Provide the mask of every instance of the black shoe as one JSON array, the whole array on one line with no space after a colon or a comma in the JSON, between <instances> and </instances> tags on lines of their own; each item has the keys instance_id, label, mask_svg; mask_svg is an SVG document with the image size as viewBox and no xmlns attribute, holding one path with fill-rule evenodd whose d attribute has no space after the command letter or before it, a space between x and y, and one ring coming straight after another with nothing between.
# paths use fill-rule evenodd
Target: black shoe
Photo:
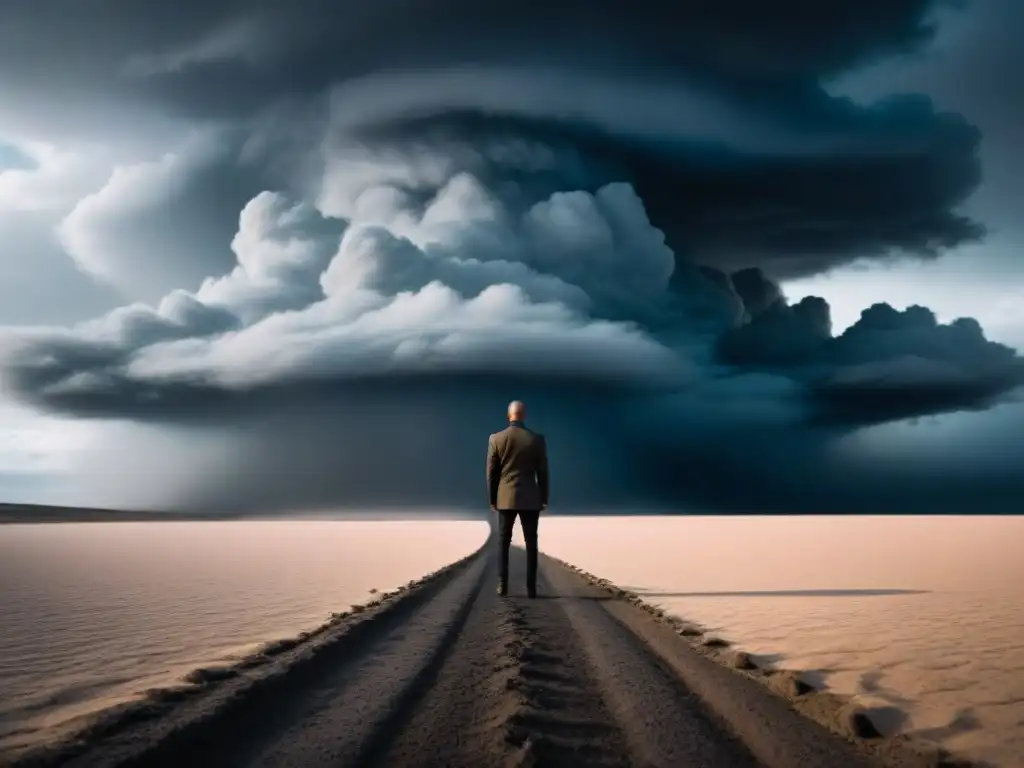
<instances>
[{"instance_id":1,"label":"black shoe","mask_svg":"<svg viewBox=\"0 0 1024 768\"><path fill-rule=\"evenodd\" d=\"M499 583L497 590L497 595L501 597L505 597L508 593L507 586Z\"/></svg>"},{"instance_id":2,"label":"black shoe","mask_svg":"<svg viewBox=\"0 0 1024 768\"><path fill-rule=\"evenodd\" d=\"M531 589L528 588L527 593L528 598L536 598L537 596L537 592L535 588Z\"/></svg>"}]
</instances>

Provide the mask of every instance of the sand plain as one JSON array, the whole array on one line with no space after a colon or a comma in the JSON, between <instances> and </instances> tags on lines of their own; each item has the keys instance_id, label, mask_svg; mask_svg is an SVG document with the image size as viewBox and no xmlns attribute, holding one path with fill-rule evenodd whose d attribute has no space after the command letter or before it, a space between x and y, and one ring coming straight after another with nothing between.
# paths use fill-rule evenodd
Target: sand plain
<instances>
[{"instance_id":1,"label":"sand plain","mask_svg":"<svg viewBox=\"0 0 1024 768\"><path fill-rule=\"evenodd\" d=\"M102 710L137 697L149 689L178 683L193 670L240 659L263 645L317 626L337 612L420 577L475 550L488 535L488 525L478 521L290 521L68 523L48 525L6 525L0 531L0 755L66 734Z\"/></svg>"},{"instance_id":2,"label":"sand plain","mask_svg":"<svg viewBox=\"0 0 1024 768\"><path fill-rule=\"evenodd\" d=\"M873 710L883 732L913 734L971 758L1005 768L1024 766L1024 517L610 517L572 518L551 516L541 523L542 550L627 588L674 615L692 620L759 658L778 667L799 670L817 686L844 695Z\"/></svg>"}]
</instances>

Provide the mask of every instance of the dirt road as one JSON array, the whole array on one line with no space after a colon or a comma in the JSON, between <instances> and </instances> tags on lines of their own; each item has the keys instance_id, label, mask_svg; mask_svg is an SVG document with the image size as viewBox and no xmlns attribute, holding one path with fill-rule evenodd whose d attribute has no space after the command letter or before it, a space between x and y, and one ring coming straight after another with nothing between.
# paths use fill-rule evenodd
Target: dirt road
<instances>
[{"instance_id":1,"label":"dirt road","mask_svg":"<svg viewBox=\"0 0 1024 768\"><path fill-rule=\"evenodd\" d=\"M511 595L502 599L495 594L494 561L489 551L474 557L429 584L395 599L392 608L335 638L320 638L318 648L302 651L245 681L234 680L161 713L93 733L56 763L43 761L25 764L80 766L356 767L363 766L482 768L506 766L637 766L693 767L798 766L802 768L856 768L875 764L845 740L792 711L784 701L738 675L703 659L670 629L637 608L589 584L561 564L542 557L538 599L524 597L522 550L513 552Z\"/></svg>"}]
</instances>

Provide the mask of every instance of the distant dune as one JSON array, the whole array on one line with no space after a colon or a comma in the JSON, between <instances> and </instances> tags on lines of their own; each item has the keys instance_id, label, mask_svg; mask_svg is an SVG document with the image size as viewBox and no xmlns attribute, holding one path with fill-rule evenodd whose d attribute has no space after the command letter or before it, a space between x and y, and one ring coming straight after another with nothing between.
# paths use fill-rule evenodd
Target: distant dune
<instances>
[{"instance_id":1,"label":"distant dune","mask_svg":"<svg viewBox=\"0 0 1024 768\"><path fill-rule=\"evenodd\" d=\"M477 512L446 509L441 510L405 509L374 509L288 510L272 513L156 511L145 511L47 505L0 503L0 524L106 522L143 522L293 519L388 520L419 519L467 519L483 517L483 512Z\"/></svg>"},{"instance_id":2,"label":"distant dune","mask_svg":"<svg viewBox=\"0 0 1024 768\"><path fill-rule=\"evenodd\" d=\"M403 507L347 509L343 507L319 510L305 509L264 512L186 511L147 511L49 505L4 503L0 501L0 525L8 524L77 522L119 522L293 519L398 520L407 519L481 519L487 517L486 508L443 508ZM730 518L751 516L743 510L707 512L701 511L676 512L661 510L638 510L579 508L566 507L550 511L548 517L719 517ZM816 513L757 513L755 517L863 517L857 513L827 512ZM926 517L935 515L909 514L904 516Z\"/></svg>"},{"instance_id":3,"label":"distant dune","mask_svg":"<svg viewBox=\"0 0 1024 768\"><path fill-rule=\"evenodd\" d=\"M190 519L209 519L210 515L202 515L194 513L138 511L28 504L0 503L0 524L25 523L96 522L189 520ZM217 519L232 519L232 516L222 516Z\"/></svg>"}]
</instances>

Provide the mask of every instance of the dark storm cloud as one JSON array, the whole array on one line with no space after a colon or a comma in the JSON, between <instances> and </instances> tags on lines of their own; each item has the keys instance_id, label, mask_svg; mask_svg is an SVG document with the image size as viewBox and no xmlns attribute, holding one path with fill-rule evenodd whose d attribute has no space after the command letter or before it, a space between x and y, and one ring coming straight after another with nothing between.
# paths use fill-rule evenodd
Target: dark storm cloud
<instances>
[{"instance_id":1,"label":"dark storm cloud","mask_svg":"<svg viewBox=\"0 0 1024 768\"><path fill-rule=\"evenodd\" d=\"M62 82L81 82L100 72L128 71L138 73L187 73L193 78L179 89L223 93L257 83L262 93L314 91L341 77L368 73L385 65L412 66L450 63L453 58L480 61L494 56L521 60L533 53L593 57L613 64L626 57L675 69L715 73L763 71L766 75L828 75L880 57L915 50L934 36L931 14L936 7L963 5L949 0L894 0L884 5L843 0L822 4L785 0L766 5L755 0L729 0L722 2L647 0L627 5L609 1L566 0L556 4L501 0L484 5L466 0L385 0L373 4L319 0L298 0L285 6L272 0L186 0L173 4L111 0L101 6L69 5L37 0L10 0L3 7L3 70L42 82L63 69ZM50 47L34 45L44 38L59 46L63 60L59 66ZM217 77L219 70L230 72L232 78Z\"/></svg>"},{"instance_id":2,"label":"dark storm cloud","mask_svg":"<svg viewBox=\"0 0 1024 768\"><path fill-rule=\"evenodd\" d=\"M250 395L259 411L263 392L287 398L289 386L301 402L308 387L437 374L464 376L492 373L590 381L645 391L685 379L685 364L631 318L671 318L677 310L665 288L673 269L673 255L648 221L638 198L627 185L606 186L593 195L582 192L558 193L516 216L504 216L496 198L471 177L457 176L423 208L406 208L397 189L366 214L391 215L395 223L356 221L343 228L308 206L265 192L243 209L232 245L238 266L223 277L207 280L196 293L174 291L153 308L135 304L71 329L10 329L2 339L5 384L20 398L60 411L174 420L191 411L210 412L237 395L243 409Z\"/></svg>"},{"instance_id":3,"label":"dark storm cloud","mask_svg":"<svg viewBox=\"0 0 1024 768\"><path fill-rule=\"evenodd\" d=\"M833 337L828 304L814 297L789 306L776 281L859 259L900 253L929 258L984 233L959 207L980 182L979 132L964 116L940 113L921 95L895 95L865 106L829 94L821 82L857 66L921 48L933 35L929 14L943 2L749 2L553 3L386 2L341 4L306 0L294 3L108 3L105 15L75 6L44 20L45 3L10 3L0 13L0 76L25 89L46 75L53 93L88 94L91 103L145 107L182 122L248 132L244 140L202 145L122 175L156 184L109 184L62 229L115 278L136 267L148 233L163 229L154 258L164 264L183 239L189 251L166 300L123 308L78 327L7 330L0 338L5 391L32 406L67 414L216 430L228 444L217 464L185 458L172 502L195 508L477 502L480 430L514 397L525 399L551 439L565 506L698 503L737 509L818 509L836 493L862 489L866 482L834 456L833 445L857 427L912 415L985 407L1020 385L1020 357L988 341L973 320L940 325L927 310L872 306L852 329ZM25 42L45 33L62 46L61 71ZM914 497L880 490L856 503L879 508ZM252 188L271 178L281 193Z\"/></svg>"},{"instance_id":4,"label":"dark storm cloud","mask_svg":"<svg viewBox=\"0 0 1024 768\"><path fill-rule=\"evenodd\" d=\"M212 130L185 138L177 148L155 160L116 168L103 187L80 200L57 228L65 249L82 271L123 291L128 297L155 302L174 288L196 289L206 277L227 272L236 264L229 246L238 225L238 213L270 177L269 173L246 162L242 154L243 138L237 131Z\"/></svg>"},{"instance_id":5,"label":"dark storm cloud","mask_svg":"<svg viewBox=\"0 0 1024 768\"><path fill-rule=\"evenodd\" d=\"M0 14L0 71L16 85L45 77L51 93L66 88L98 98L157 104L158 109L190 119L248 118L280 101L338 86L345 96L337 108L360 141L380 144L436 135L472 146L507 135L569 149L582 158L589 191L614 180L632 183L674 250L692 259L725 267L764 266L777 278L809 274L860 257L883 254L896 247L925 257L980 236L982 227L956 210L979 182L978 131L959 116L937 114L925 97L898 97L864 107L826 94L818 80L887 56L917 50L932 38L935 8L962 5L938 0L895 0L884 7L848 0L824 4L732 2L558 3L385 2L364 4L303 0L284 7L277 3L191 2L173 4L110 2L103 13L73 6L54 16L47 3L8 3ZM60 70L55 70L47 48L24 43L44 36L61 42ZM555 178L553 188L568 188L569 178Z\"/></svg>"},{"instance_id":6,"label":"dark storm cloud","mask_svg":"<svg viewBox=\"0 0 1024 768\"><path fill-rule=\"evenodd\" d=\"M946 108L967 114L984 132L981 154L985 170L985 183L972 198L973 209L982 213L994 233L1019 235L1022 230L1019 212L1019 180L1024 173L1024 161L1018 147L1021 126L1024 122L1024 83L1017 74L1024 69L1024 46L1020 45L1019 30L1024 28L1024 5L1016 0L988 0L970 4L968 13L947 14L935 41L935 50L925 55L904 57L895 62L885 61L843 77L839 87L863 101L896 91L927 92Z\"/></svg>"},{"instance_id":7,"label":"dark storm cloud","mask_svg":"<svg viewBox=\"0 0 1024 768\"><path fill-rule=\"evenodd\" d=\"M594 122L570 125L514 117L486 118L448 113L406 120L406 136L430 137L432 129L447 141L476 145L513 133L585 158L586 175L580 183L588 189L618 178L633 182L655 224L665 230L674 249L689 259L730 269L759 264L778 278L812 274L853 259L882 255L895 249L932 258L945 249L980 238L984 228L957 209L981 180L977 149L981 134L960 116L936 114L926 97L895 97L866 109L838 102L813 86L786 103L789 94L781 91L776 114L754 120L749 130L720 123L742 120L742 108L729 117L686 120L665 114L660 119L674 123L665 136L629 135L644 128L595 109ZM360 134L369 144L380 139L381 122L373 122ZM644 103L627 109L637 122L658 118L644 116ZM505 87L526 88L526 83L512 79ZM581 77L581 87L598 85ZM501 77L487 87L501 89ZM709 109L699 102L692 110Z\"/></svg>"},{"instance_id":8,"label":"dark storm cloud","mask_svg":"<svg viewBox=\"0 0 1024 768\"><path fill-rule=\"evenodd\" d=\"M837 337L832 335L829 306L821 297L807 297L792 306L755 269L733 276L733 281L757 298L758 309L747 324L725 332L718 341L719 356L725 363L781 372L805 381L817 416L826 420L853 423L881 422L936 412L985 407L1024 384L1024 360L1010 347L987 340L979 323L971 318L960 318L948 324L938 323L932 310L916 305L900 311L883 302L864 309L859 320Z\"/></svg>"},{"instance_id":9,"label":"dark storm cloud","mask_svg":"<svg viewBox=\"0 0 1024 768\"><path fill-rule=\"evenodd\" d=\"M234 445L226 473L185 487L178 499L186 506L203 509L271 509L332 506L340 500L351 506L478 506L481 482L480 435L501 428L501 412L510 390L529 402L531 417L543 425L552 442L551 459L559 468L559 493L562 509L621 507L649 496L640 484L643 469L629 442L602 439L643 394L589 377L465 375L393 377L367 382L305 388L300 399L294 387L280 392L263 391L242 408L237 397L226 403L224 412L206 410L202 420L247 435ZM656 493L646 499L656 503Z\"/></svg>"}]
</instances>

